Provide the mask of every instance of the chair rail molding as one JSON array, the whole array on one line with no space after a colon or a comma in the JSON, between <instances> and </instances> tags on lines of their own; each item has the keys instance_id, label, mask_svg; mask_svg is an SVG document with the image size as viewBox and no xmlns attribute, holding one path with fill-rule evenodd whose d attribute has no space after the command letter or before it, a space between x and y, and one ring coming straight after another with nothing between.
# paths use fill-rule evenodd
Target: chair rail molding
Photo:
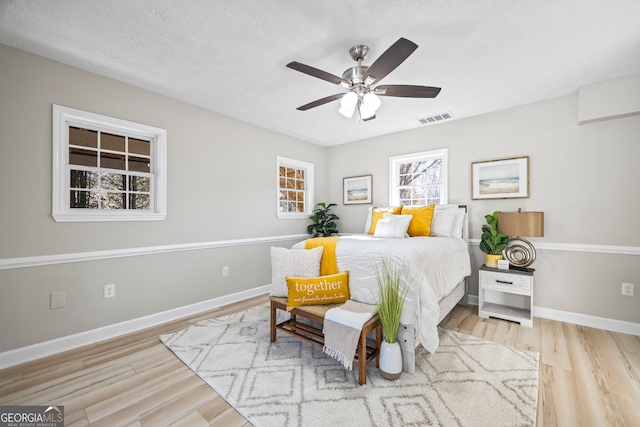
<instances>
[{"instance_id":1,"label":"chair rail molding","mask_svg":"<svg viewBox=\"0 0 640 427\"><path fill-rule=\"evenodd\" d=\"M0 270L32 267L56 264L60 264L107 259L187 251L202 250L235 246L271 243L294 240L300 240L310 237L306 234L276 236L241 239L213 241L146 247L142 247L122 249L48 255L28 257L23 257L0 259Z\"/></svg>"},{"instance_id":2,"label":"chair rail molding","mask_svg":"<svg viewBox=\"0 0 640 427\"><path fill-rule=\"evenodd\" d=\"M603 245L595 244L563 243L543 242L532 242L536 250L548 250L563 251L578 252L601 253L627 255L640 255L640 247L634 246ZM469 239L469 246L478 246L480 242L480 239Z\"/></svg>"}]
</instances>

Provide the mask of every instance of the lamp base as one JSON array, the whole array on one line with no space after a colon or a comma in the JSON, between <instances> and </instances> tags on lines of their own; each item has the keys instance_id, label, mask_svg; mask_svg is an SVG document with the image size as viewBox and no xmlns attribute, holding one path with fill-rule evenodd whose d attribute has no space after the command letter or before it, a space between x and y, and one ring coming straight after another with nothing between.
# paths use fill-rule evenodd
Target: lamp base
<instances>
[{"instance_id":1,"label":"lamp base","mask_svg":"<svg viewBox=\"0 0 640 427\"><path fill-rule=\"evenodd\" d=\"M526 239L519 237L510 237L508 241L508 246L503 251L504 258L508 260L512 266L525 268L532 264L536 259L536 252L534 246Z\"/></svg>"}]
</instances>

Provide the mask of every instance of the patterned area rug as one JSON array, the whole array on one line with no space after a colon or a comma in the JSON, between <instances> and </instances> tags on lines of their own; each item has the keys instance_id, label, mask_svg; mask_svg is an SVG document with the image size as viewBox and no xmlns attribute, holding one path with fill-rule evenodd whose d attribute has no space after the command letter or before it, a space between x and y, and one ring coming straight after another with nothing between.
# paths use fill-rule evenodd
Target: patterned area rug
<instances>
[{"instance_id":1,"label":"patterned area rug","mask_svg":"<svg viewBox=\"0 0 640 427\"><path fill-rule=\"evenodd\" d=\"M269 309L266 304L236 314L204 321L178 332L161 336L163 343L255 426L406 426L417 425L462 426L534 426L535 422L538 388L538 354L491 342L440 328L440 346L434 355L420 347L416 352L416 374L404 373L397 382L383 379L373 361L367 367L367 385L358 386L356 363L353 371L346 371L339 362L323 353L322 349L280 332L275 343L269 343Z\"/></svg>"}]
</instances>

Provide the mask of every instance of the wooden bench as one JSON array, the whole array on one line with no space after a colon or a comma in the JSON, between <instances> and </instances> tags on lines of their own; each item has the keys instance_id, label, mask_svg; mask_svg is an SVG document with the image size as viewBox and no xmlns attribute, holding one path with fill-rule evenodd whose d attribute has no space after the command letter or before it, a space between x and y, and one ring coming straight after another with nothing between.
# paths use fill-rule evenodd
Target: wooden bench
<instances>
[{"instance_id":1,"label":"wooden bench","mask_svg":"<svg viewBox=\"0 0 640 427\"><path fill-rule=\"evenodd\" d=\"M277 297L270 297L270 342L276 342L276 331L280 330L319 347L324 347L324 336L321 328L299 321L297 317L305 318L321 325L324 325L324 317L328 309L341 306L342 304L303 306L296 307L290 311L291 318L277 324L277 309L286 311L287 303L287 298ZM376 359L376 367L379 367L379 351L382 339L382 330L378 315L376 313L362 328L354 361L358 362L358 381L360 385L366 384L366 366L371 360ZM367 335L375 329L375 347L367 345Z\"/></svg>"}]
</instances>

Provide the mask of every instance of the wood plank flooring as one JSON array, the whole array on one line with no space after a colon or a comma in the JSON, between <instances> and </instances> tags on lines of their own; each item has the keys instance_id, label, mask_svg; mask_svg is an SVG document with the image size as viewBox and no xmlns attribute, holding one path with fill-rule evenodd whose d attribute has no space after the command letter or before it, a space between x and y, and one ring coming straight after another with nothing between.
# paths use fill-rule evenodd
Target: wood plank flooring
<instances>
[{"instance_id":1,"label":"wood plank flooring","mask_svg":"<svg viewBox=\"0 0 640 427\"><path fill-rule=\"evenodd\" d=\"M179 360L158 339L159 335L182 329L201 320L240 311L268 301L265 295L228 306L107 341L77 349L0 371L0 405L65 405L66 427L90 426L248 426L252 425ZM478 318L476 306L457 306L441 324L444 328L541 353L537 426L640 426L640 337L610 332L535 317L533 329L506 321Z\"/></svg>"}]
</instances>

